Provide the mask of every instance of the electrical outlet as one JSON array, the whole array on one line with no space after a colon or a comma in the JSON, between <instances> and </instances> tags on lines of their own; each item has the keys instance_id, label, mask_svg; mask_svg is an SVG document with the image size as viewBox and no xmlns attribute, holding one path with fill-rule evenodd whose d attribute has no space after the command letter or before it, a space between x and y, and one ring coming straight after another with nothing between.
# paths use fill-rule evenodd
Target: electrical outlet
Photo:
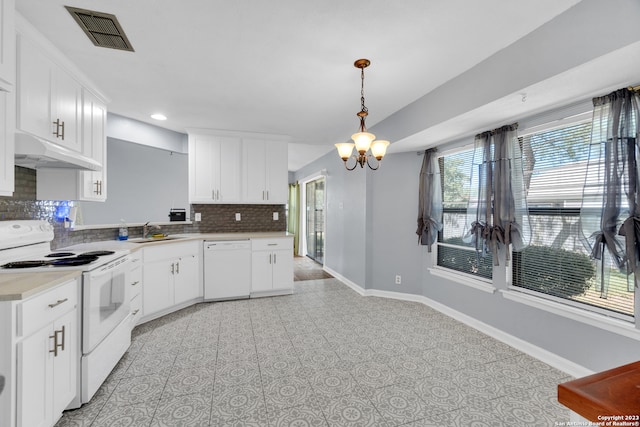
<instances>
[{"instance_id":1,"label":"electrical outlet","mask_svg":"<svg viewBox=\"0 0 640 427\"><path fill-rule=\"evenodd\" d=\"M201 221L201 213L195 213L195 221L197 222Z\"/></svg>"},{"instance_id":2,"label":"electrical outlet","mask_svg":"<svg viewBox=\"0 0 640 427\"><path fill-rule=\"evenodd\" d=\"M235 216L235 220L237 221L241 221L241 215L240 213L236 213Z\"/></svg>"},{"instance_id":3,"label":"electrical outlet","mask_svg":"<svg viewBox=\"0 0 640 427\"><path fill-rule=\"evenodd\" d=\"M274 221L278 221L279 217L279 213L277 212L273 212L273 219Z\"/></svg>"},{"instance_id":4,"label":"electrical outlet","mask_svg":"<svg viewBox=\"0 0 640 427\"><path fill-rule=\"evenodd\" d=\"M401 275L396 275L395 278L395 284L400 285L401 283Z\"/></svg>"}]
</instances>

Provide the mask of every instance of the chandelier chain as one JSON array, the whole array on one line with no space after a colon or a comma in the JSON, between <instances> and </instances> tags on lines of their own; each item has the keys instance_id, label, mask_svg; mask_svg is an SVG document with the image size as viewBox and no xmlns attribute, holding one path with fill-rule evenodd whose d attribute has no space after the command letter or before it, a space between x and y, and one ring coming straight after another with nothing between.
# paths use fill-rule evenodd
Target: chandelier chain
<instances>
[{"instance_id":1,"label":"chandelier chain","mask_svg":"<svg viewBox=\"0 0 640 427\"><path fill-rule=\"evenodd\" d=\"M361 68L361 111L364 112L368 112L368 110L366 106L365 107L364 87L364 68Z\"/></svg>"}]
</instances>

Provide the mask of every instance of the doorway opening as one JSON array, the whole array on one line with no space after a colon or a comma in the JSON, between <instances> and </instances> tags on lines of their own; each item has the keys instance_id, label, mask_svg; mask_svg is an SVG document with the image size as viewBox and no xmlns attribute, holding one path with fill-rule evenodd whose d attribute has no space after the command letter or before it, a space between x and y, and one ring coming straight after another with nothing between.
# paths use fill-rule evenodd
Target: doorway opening
<instances>
[{"instance_id":1,"label":"doorway opening","mask_svg":"<svg viewBox=\"0 0 640 427\"><path fill-rule=\"evenodd\" d=\"M305 227L306 255L320 264L324 264L325 216L325 177L321 177L305 183L305 220L304 218Z\"/></svg>"}]
</instances>

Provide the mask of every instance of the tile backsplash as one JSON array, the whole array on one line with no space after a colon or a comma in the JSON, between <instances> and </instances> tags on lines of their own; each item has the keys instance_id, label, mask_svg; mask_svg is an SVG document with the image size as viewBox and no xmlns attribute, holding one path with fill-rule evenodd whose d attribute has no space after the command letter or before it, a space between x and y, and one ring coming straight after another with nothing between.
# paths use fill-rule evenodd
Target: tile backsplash
<instances>
[{"instance_id":1,"label":"tile backsplash","mask_svg":"<svg viewBox=\"0 0 640 427\"><path fill-rule=\"evenodd\" d=\"M35 219L46 220L54 225L55 237L52 243L52 249L58 248L80 243L104 240L116 240L118 232L118 228L101 228L81 230L73 230L65 229L62 221L56 220L56 211L61 207L66 205L67 201L36 200L36 170L16 166L15 183L15 189L13 197L0 197L0 220L18 220ZM191 206L191 219L195 218L195 213L200 213L203 220L189 224L162 225L161 231L168 234L185 233L219 233L262 231L286 231L286 205L227 205L199 204ZM129 227L129 234L131 238L142 237L142 227ZM235 216L236 212L241 214L241 221L236 221ZM278 220L273 220L274 212L278 213Z\"/></svg>"}]
</instances>

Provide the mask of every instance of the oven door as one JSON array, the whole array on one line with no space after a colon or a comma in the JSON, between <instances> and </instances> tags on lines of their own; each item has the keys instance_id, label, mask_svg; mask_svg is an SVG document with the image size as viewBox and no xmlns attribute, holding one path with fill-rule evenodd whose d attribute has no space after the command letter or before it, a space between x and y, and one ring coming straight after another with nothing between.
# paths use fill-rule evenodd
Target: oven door
<instances>
[{"instance_id":1,"label":"oven door","mask_svg":"<svg viewBox=\"0 0 640 427\"><path fill-rule=\"evenodd\" d=\"M129 257L125 256L95 270L83 273L83 345L83 354L88 354L105 338L110 334L122 320L128 316L130 309L127 293L126 278L130 265Z\"/></svg>"}]
</instances>

